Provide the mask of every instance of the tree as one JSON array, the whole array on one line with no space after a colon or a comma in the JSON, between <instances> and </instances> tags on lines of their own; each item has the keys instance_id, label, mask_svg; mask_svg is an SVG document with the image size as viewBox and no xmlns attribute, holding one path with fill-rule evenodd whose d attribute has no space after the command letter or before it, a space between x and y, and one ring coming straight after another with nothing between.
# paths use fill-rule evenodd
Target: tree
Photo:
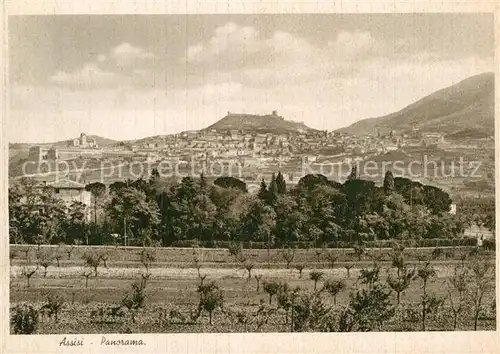
<instances>
[{"instance_id":1,"label":"tree","mask_svg":"<svg viewBox=\"0 0 500 354\"><path fill-rule=\"evenodd\" d=\"M328 252L326 255L326 257L329 263L330 267L331 268L333 269L335 267L335 263L338 261L339 257L339 256L335 254L335 252L331 251L333 252Z\"/></svg>"},{"instance_id":2,"label":"tree","mask_svg":"<svg viewBox=\"0 0 500 354\"><path fill-rule=\"evenodd\" d=\"M89 252L85 252L82 258L88 266L92 268L94 271L94 276L97 277L98 273L98 265L99 267L101 260L101 258L96 252L93 251Z\"/></svg>"},{"instance_id":3,"label":"tree","mask_svg":"<svg viewBox=\"0 0 500 354\"><path fill-rule=\"evenodd\" d=\"M260 188L258 192L258 198L262 201L266 201L267 199L268 192L267 189L267 185L263 178L260 184Z\"/></svg>"},{"instance_id":4,"label":"tree","mask_svg":"<svg viewBox=\"0 0 500 354\"><path fill-rule=\"evenodd\" d=\"M41 307L40 311L42 311L46 310L50 319L53 315L56 323L57 321L58 323L58 315L60 311L64 304L64 300L61 296L52 294L47 295L47 302Z\"/></svg>"},{"instance_id":5,"label":"tree","mask_svg":"<svg viewBox=\"0 0 500 354\"><path fill-rule=\"evenodd\" d=\"M18 304L13 309L13 313L10 319L11 328L13 329L14 334L31 334L35 332L37 328L39 320L39 312L36 308L31 305L27 304Z\"/></svg>"},{"instance_id":6,"label":"tree","mask_svg":"<svg viewBox=\"0 0 500 354\"><path fill-rule=\"evenodd\" d=\"M343 290L345 289L346 285L344 281L340 280L332 280L324 283L323 288L330 294L334 297L334 303L336 306L336 298L339 293Z\"/></svg>"},{"instance_id":7,"label":"tree","mask_svg":"<svg viewBox=\"0 0 500 354\"><path fill-rule=\"evenodd\" d=\"M354 264L348 263L349 264L345 264L344 267L346 270L346 277L349 278L350 276L350 271L354 266Z\"/></svg>"},{"instance_id":8,"label":"tree","mask_svg":"<svg viewBox=\"0 0 500 354\"><path fill-rule=\"evenodd\" d=\"M53 255L48 251L38 252L38 264L44 268L44 278L46 277L47 273L47 269L52 263Z\"/></svg>"},{"instance_id":9,"label":"tree","mask_svg":"<svg viewBox=\"0 0 500 354\"><path fill-rule=\"evenodd\" d=\"M400 306L400 297L402 293L407 290L411 282L415 276L415 270L409 270L403 267L402 268L398 268L398 272L396 277L389 275L387 279L387 283L392 290L397 293L397 305Z\"/></svg>"},{"instance_id":10,"label":"tree","mask_svg":"<svg viewBox=\"0 0 500 354\"><path fill-rule=\"evenodd\" d=\"M353 165L351 169L351 171L347 178L347 180L355 180L359 179L358 171L357 169L357 165Z\"/></svg>"},{"instance_id":11,"label":"tree","mask_svg":"<svg viewBox=\"0 0 500 354\"><path fill-rule=\"evenodd\" d=\"M370 289L374 287L374 286L379 280L380 267L375 267L371 269L366 269L364 268L360 270L360 274L358 278L361 282L361 284L367 284Z\"/></svg>"},{"instance_id":12,"label":"tree","mask_svg":"<svg viewBox=\"0 0 500 354\"><path fill-rule=\"evenodd\" d=\"M265 292L269 295L269 304L273 303L272 302L272 297L277 294L280 289L281 285L280 283L274 281L270 281L270 282L265 281L263 284L263 288Z\"/></svg>"},{"instance_id":13,"label":"tree","mask_svg":"<svg viewBox=\"0 0 500 354\"><path fill-rule=\"evenodd\" d=\"M254 275L254 277L256 281L256 291L259 292L260 288L260 282L262 278L262 274L258 274Z\"/></svg>"},{"instance_id":14,"label":"tree","mask_svg":"<svg viewBox=\"0 0 500 354\"><path fill-rule=\"evenodd\" d=\"M448 298L453 317L453 330L457 330L458 319L465 309L466 305L466 296L468 288L468 273L466 268L459 265L455 267L453 276L446 280L448 294Z\"/></svg>"},{"instance_id":15,"label":"tree","mask_svg":"<svg viewBox=\"0 0 500 354\"><path fill-rule=\"evenodd\" d=\"M132 284L132 291L123 298L121 304L128 309L131 316L132 322L135 323L135 315L138 309L142 308L144 305L146 297L145 290L143 281L140 285L136 283Z\"/></svg>"},{"instance_id":16,"label":"tree","mask_svg":"<svg viewBox=\"0 0 500 354\"><path fill-rule=\"evenodd\" d=\"M286 194L286 182L283 176L279 170L277 177L276 176L277 193L281 195Z\"/></svg>"},{"instance_id":17,"label":"tree","mask_svg":"<svg viewBox=\"0 0 500 354\"><path fill-rule=\"evenodd\" d=\"M95 272L92 269L87 266L86 268L84 265L83 269L82 276L85 277L85 288L88 288L88 283L89 277Z\"/></svg>"},{"instance_id":18,"label":"tree","mask_svg":"<svg viewBox=\"0 0 500 354\"><path fill-rule=\"evenodd\" d=\"M389 170L388 170L385 175L383 185L384 193L387 195L391 195L394 190L394 177L391 171Z\"/></svg>"},{"instance_id":19,"label":"tree","mask_svg":"<svg viewBox=\"0 0 500 354\"><path fill-rule=\"evenodd\" d=\"M325 248L323 246L322 248L316 249L315 248L315 252L317 259L317 263L320 263L321 261L321 255L325 252Z\"/></svg>"},{"instance_id":20,"label":"tree","mask_svg":"<svg viewBox=\"0 0 500 354\"><path fill-rule=\"evenodd\" d=\"M286 263L286 268L288 269L290 268L290 264L292 263L295 256L295 249L289 248L288 248L282 252L281 253Z\"/></svg>"},{"instance_id":21,"label":"tree","mask_svg":"<svg viewBox=\"0 0 500 354\"><path fill-rule=\"evenodd\" d=\"M353 250L354 248L354 253L358 259L358 261L361 261L362 256L366 253L366 250L364 246L365 245L359 244L355 245L354 244Z\"/></svg>"},{"instance_id":22,"label":"tree","mask_svg":"<svg viewBox=\"0 0 500 354\"><path fill-rule=\"evenodd\" d=\"M94 199L94 223L97 224L97 208L99 199L106 191L106 186L102 183L98 182L94 182L86 185L85 190L91 193Z\"/></svg>"},{"instance_id":23,"label":"tree","mask_svg":"<svg viewBox=\"0 0 500 354\"><path fill-rule=\"evenodd\" d=\"M145 268L148 273L149 271L149 270L151 266L156 260L156 255L154 251L150 249L144 247L141 251L140 256L141 262Z\"/></svg>"},{"instance_id":24,"label":"tree","mask_svg":"<svg viewBox=\"0 0 500 354\"><path fill-rule=\"evenodd\" d=\"M474 330L477 331L479 315L482 309L484 296L490 290L492 281L494 278L493 264L487 260L479 259L478 258L469 263L469 267L472 277L470 285L470 296L473 305L474 323Z\"/></svg>"},{"instance_id":25,"label":"tree","mask_svg":"<svg viewBox=\"0 0 500 354\"><path fill-rule=\"evenodd\" d=\"M255 265L254 264L249 262L245 262L244 264L244 268L247 270L248 274L248 280L252 279L251 278L251 272Z\"/></svg>"},{"instance_id":26,"label":"tree","mask_svg":"<svg viewBox=\"0 0 500 354\"><path fill-rule=\"evenodd\" d=\"M228 188L232 188L240 190L240 191L245 193L247 192L247 188L246 183L234 177L226 176L222 176L224 177L219 177L214 181L214 185L227 189Z\"/></svg>"},{"instance_id":27,"label":"tree","mask_svg":"<svg viewBox=\"0 0 500 354\"><path fill-rule=\"evenodd\" d=\"M324 273L320 271L312 271L310 274L310 279L314 281L314 291L316 291L317 287L317 282L322 280L323 278Z\"/></svg>"},{"instance_id":28,"label":"tree","mask_svg":"<svg viewBox=\"0 0 500 354\"><path fill-rule=\"evenodd\" d=\"M305 265L303 264L297 264L293 267L299 271L299 278L302 278L302 273L305 268Z\"/></svg>"},{"instance_id":29,"label":"tree","mask_svg":"<svg viewBox=\"0 0 500 354\"><path fill-rule=\"evenodd\" d=\"M21 274L26 278L27 282L27 288L31 287L30 286L30 278L38 271L39 267L37 264L36 268L34 267L24 267Z\"/></svg>"},{"instance_id":30,"label":"tree","mask_svg":"<svg viewBox=\"0 0 500 354\"><path fill-rule=\"evenodd\" d=\"M422 289L423 287L423 295L421 299L421 306L422 310L421 315L422 327L422 331L426 331L426 317L432 309L436 307L438 304L435 298L428 297L426 290L427 290L427 285L429 280L436 275L436 273L430 262L426 262L423 266L419 267L417 271L417 276L422 280L423 284Z\"/></svg>"},{"instance_id":31,"label":"tree","mask_svg":"<svg viewBox=\"0 0 500 354\"><path fill-rule=\"evenodd\" d=\"M377 328L380 330L383 323L387 321L394 315L395 309L391 304L390 297L391 292L378 282L371 288L358 290L355 294L351 294L348 308L341 316L340 322L343 330L371 331Z\"/></svg>"},{"instance_id":32,"label":"tree","mask_svg":"<svg viewBox=\"0 0 500 354\"><path fill-rule=\"evenodd\" d=\"M212 320L213 314L218 308L222 308L224 301L223 293L215 282L211 282L206 285L202 285L198 286L198 292L200 296L199 308L204 310L208 312L209 316L209 324L212 325Z\"/></svg>"},{"instance_id":33,"label":"tree","mask_svg":"<svg viewBox=\"0 0 500 354\"><path fill-rule=\"evenodd\" d=\"M272 177L272 178L267 191L267 196L266 201L269 206L275 206L278 198L278 189L275 175L273 172Z\"/></svg>"},{"instance_id":34,"label":"tree","mask_svg":"<svg viewBox=\"0 0 500 354\"><path fill-rule=\"evenodd\" d=\"M159 212L157 204L152 201L148 201L145 192L139 190L135 188L129 187L120 189L112 195L112 199L107 208L109 216L115 223L115 227L118 231L123 229L124 223L127 227L122 231L126 232L130 230L134 236L142 237L140 244L144 245L151 241L145 236L150 234L150 231L156 229L159 223Z\"/></svg>"}]
</instances>

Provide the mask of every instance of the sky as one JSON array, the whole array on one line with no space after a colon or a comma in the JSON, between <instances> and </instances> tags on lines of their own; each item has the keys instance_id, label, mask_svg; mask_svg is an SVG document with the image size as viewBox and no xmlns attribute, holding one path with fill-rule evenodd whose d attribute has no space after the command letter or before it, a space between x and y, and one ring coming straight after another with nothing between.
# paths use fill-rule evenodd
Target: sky
<instances>
[{"instance_id":1,"label":"sky","mask_svg":"<svg viewBox=\"0 0 500 354\"><path fill-rule=\"evenodd\" d=\"M392 113L437 90L449 86L475 74L494 70L494 33L493 16L489 14L285 14L255 15L99 15L9 16L9 99L8 141L13 142L49 142L72 138L84 132L118 140L132 139L204 128L225 116L228 111L263 114L276 110L286 119L300 121L313 128L332 130L349 125L359 120Z\"/></svg>"}]
</instances>

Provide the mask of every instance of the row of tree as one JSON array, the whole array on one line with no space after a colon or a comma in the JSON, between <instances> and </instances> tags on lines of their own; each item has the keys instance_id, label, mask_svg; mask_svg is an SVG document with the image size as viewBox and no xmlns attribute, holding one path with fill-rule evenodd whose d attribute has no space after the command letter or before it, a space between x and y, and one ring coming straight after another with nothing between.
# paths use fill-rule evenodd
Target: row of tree
<instances>
[{"instance_id":1,"label":"row of tree","mask_svg":"<svg viewBox=\"0 0 500 354\"><path fill-rule=\"evenodd\" d=\"M348 180L342 184L317 174L305 175L294 188L289 189L280 171L268 184L263 180L257 193L248 193L245 182L232 177L221 177L210 183L202 174L200 178L184 177L180 182L163 178L154 169L151 178L116 182L107 187L99 182L88 184L85 188L93 194L92 221L87 221L88 207L78 202L67 205L56 197L49 187L39 185L32 180L24 179L9 189L10 241L14 243L71 243L76 239L84 243L99 244L116 242L116 235L127 236L133 243L141 245L160 244L166 246L175 241L196 239L204 242L227 241L247 241L268 243L269 247L286 245L292 242L305 242L317 245L338 241L355 243L370 240L390 240L457 237L467 227L474 223L494 229L494 199L481 203L463 201L456 214L450 214L451 197L441 189L398 177L394 178L390 171L386 174L383 186L377 187L374 182L359 179L355 167Z\"/></svg>"}]
</instances>

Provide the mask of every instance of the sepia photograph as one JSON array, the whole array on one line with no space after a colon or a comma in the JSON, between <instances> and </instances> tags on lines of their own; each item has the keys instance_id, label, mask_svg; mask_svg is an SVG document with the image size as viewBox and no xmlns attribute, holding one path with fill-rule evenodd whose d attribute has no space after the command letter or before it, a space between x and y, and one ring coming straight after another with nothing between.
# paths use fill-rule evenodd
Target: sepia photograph
<instances>
[{"instance_id":1,"label":"sepia photograph","mask_svg":"<svg viewBox=\"0 0 500 354\"><path fill-rule=\"evenodd\" d=\"M9 335L59 335L58 346L81 346L81 335L96 334L98 344L109 346L143 345L141 337L117 337L110 334L185 333L406 332L497 331L495 271L495 21L493 13L218 13L210 14L105 14L10 15L6 24L8 43L8 123L5 128L8 145Z\"/></svg>"}]
</instances>

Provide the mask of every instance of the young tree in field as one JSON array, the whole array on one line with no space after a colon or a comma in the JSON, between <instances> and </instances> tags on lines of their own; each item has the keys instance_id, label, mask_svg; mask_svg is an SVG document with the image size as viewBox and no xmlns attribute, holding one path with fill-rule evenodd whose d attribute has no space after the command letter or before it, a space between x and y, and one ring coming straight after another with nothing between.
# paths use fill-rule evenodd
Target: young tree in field
<instances>
[{"instance_id":1,"label":"young tree in field","mask_svg":"<svg viewBox=\"0 0 500 354\"><path fill-rule=\"evenodd\" d=\"M401 295L407 290L415 276L415 269L409 270L411 269L402 268L398 268L398 272L396 277L389 275L387 279L387 283L392 290L396 293L397 297L397 305L400 306L400 299Z\"/></svg>"},{"instance_id":2,"label":"young tree in field","mask_svg":"<svg viewBox=\"0 0 500 354\"><path fill-rule=\"evenodd\" d=\"M332 267L332 270L335 266L335 263L338 261L339 257L339 256L334 253L334 252L331 252L327 253L326 257L329 263L331 269Z\"/></svg>"},{"instance_id":3,"label":"young tree in field","mask_svg":"<svg viewBox=\"0 0 500 354\"><path fill-rule=\"evenodd\" d=\"M297 295L297 291L290 289L285 282L280 288L277 295L277 299L278 307L283 309L285 312L285 324L288 324L289 312L293 312L294 301Z\"/></svg>"},{"instance_id":4,"label":"young tree in field","mask_svg":"<svg viewBox=\"0 0 500 354\"><path fill-rule=\"evenodd\" d=\"M432 259L435 260L439 259L444 253L444 252L443 248L437 247L435 248L434 248L431 254Z\"/></svg>"},{"instance_id":5,"label":"young tree in field","mask_svg":"<svg viewBox=\"0 0 500 354\"><path fill-rule=\"evenodd\" d=\"M379 281L380 268L379 267L375 267L372 269L364 269L364 268L360 270L360 274L358 278L361 282L361 284L365 284L368 285L369 289L372 289L375 284Z\"/></svg>"},{"instance_id":6,"label":"young tree in field","mask_svg":"<svg viewBox=\"0 0 500 354\"><path fill-rule=\"evenodd\" d=\"M100 264L101 260L101 258L96 252L90 251L92 252L86 252L82 257L86 264L90 267L94 269L94 276L97 277L98 273L98 268Z\"/></svg>"},{"instance_id":7,"label":"young tree in field","mask_svg":"<svg viewBox=\"0 0 500 354\"><path fill-rule=\"evenodd\" d=\"M380 330L382 329L382 324L392 318L396 310L392 305L390 299L391 291L384 287L381 283L377 282L372 288L368 289L363 288L355 293L350 295L350 300L349 307L342 314L340 320L340 326L342 331L371 331L377 328Z\"/></svg>"},{"instance_id":8,"label":"young tree in field","mask_svg":"<svg viewBox=\"0 0 500 354\"><path fill-rule=\"evenodd\" d=\"M302 273L305 268L305 265L303 264L296 264L294 267L295 269L299 271L299 278L302 278Z\"/></svg>"},{"instance_id":9,"label":"young tree in field","mask_svg":"<svg viewBox=\"0 0 500 354\"><path fill-rule=\"evenodd\" d=\"M52 263L52 257L51 253L47 252L41 252L38 257L38 264L44 268L44 278L46 277L48 268Z\"/></svg>"},{"instance_id":10,"label":"young tree in field","mask_svg":"<svg viewBox=\"0 0 500 354\"><path fill-rule=\"evenodd\" d=\"M238 260L243 251L242 248L241 244L237 242L231 242L228 246L228 248L227 249L230 254L231 255L236 259L234 260Z\"/></svg>"},{"instance_id":11,"label":"young tree in field","mask_svg":"<svg viewBox=\"0 0 500 354\"><path fill-rule=\"evenodd\" d=\"M37 264L36 268L32 267L24 267L21 274L26 278L27 284L27 288L31 287L30 286L30 280L33 275L38 271L39 267Z\"/></svg>"},{"instance_id":12,"label":"young tree in field","mask_svg":"<svg viewBox=\"0 0 500 354\"><path fill-rule=\"evenodd\" d=\"M132 292L126 295L122 300L122 306L126 307L129 311L133 323L135 323L135 316L137 311L144 306L145 300L146 299L145 288L141 285L134 283L132 286Z\"/></svg>"},{"instance_id":13,"label":"young tree in field","mask_svg":"<svg viewBox=\"0 0 500 354\"><path fill-rule=\"evenodd\" d=\"M197 273L199 278L201 277L201 273L200 271L202 264L201 266L201 261L200 257L196 251L197 250L193 251L193 262L196 269L197 269Z\"/></svg>"},{"instance_id":14,"label":"young tree in field","mask_svg":"<svg viewBox=\"0 0 500 354\"><path fill-rule=\"evenodd\" d=\"M31 334L35 332L37 328L39 320L39 312L36 308L31 305L25 304L16 305L13 309L13 313L10 319L10 323L13 330L14 334Z\"/></svg>"},{"instance_id":15,"label":"young tree in field","mask_svg":"<svg viewBox=\"0 0 500 354\"><path fill-rule=\"evenodd\" d=\"M423 295L421 301L421 306L422 310L421 315L422 327L422 331L426 331L426 317L432 309L438 305L435 298L427 296L427 286L430 279L436 276L436 272L430 263L431 262L426 262L425 265L420 267L417 271L417 276L422 280L423 284L422 289L423 287Z\"/></svg>"},{"instance_id":16,"label":"young tree in field","mask_svg":"<svg viewBox=\"0 0 500 354\"><path fill-rule=\"evenodd\" d=\"M291 248L288 248L282 252L281 253L284 260L285 260L287 269L291 268L290 267L291 262L292 263L295 256L295 249Z\"/></svg>"},{"instance_id":17,"label":"young tree in field","mask_svg":"<svg viewBox=\"0 0 500 354\"><path fill-rule=\"evenodd\" d=\"M148 273L151 266L156 260L156 255L154 251L148 248L142 248L140 255L141 262L142 264L145 268Z\"/></svg>"},{"instance_id":18,"label":"young tree in field","mask_svg":"<svg viewBox=\"0 0 500 354\"><path fill-rule=\"evenodd\" d=\"M25 258L28 264L30 263L30 259L29 254L31 252L32 248L31 246L27 246L29 247L24 247L22 251L23 252L25 253Z\"/></svg>"},{"instance_id":19,"label":"young tree in field","mask_svg":"<svg viewBox=\"0 0 500 354\"><path fill-rule=\"evenodd\" d=\"M361 244L356 244L358 245L354 245L354 248L353 246L355 256L358 258L358 261L361 261L362 256L366 254L366 250L364 246Z\"/></svg>"},{"instance_id":20,"label":"young tree in field","mask_svg":"<svg viewBox=\"0 0 500 354\"><path fill-rule=\"evenodd\" d=\"M150 271L145 273L142 273L141 276L140 288L145 289L148 281L151 275Z\"/></svg>"},{"instance_id":21,"label":"young tree in field","mask_svg":"<svg viewBox=\"0 0 500 354\"><path fill-rule=\"evenodd\" d=\"M454 275L446 280L448 295L447 297L450 304L450 308L452 312L453 318L453 330L456 330L457 328L459 316L462 314L466 307L466 295L468 288L468 273L466 268L462 266L456 266L454 270ZM456 295L452 294L455 293Z\"/></svg>"},{"instance_id":22,"label":"young tree in field","mask_svg":"<svg viewBox=\"0 0 500 354\"><path fill-rule=\"evenodd\" d=\"M310 279L314 281L314 291L316 291L317 287L317 282L322 280L324 275L324 273L320 271L312 271L310 274Z\"/></svg>"},{"instance_id":23,"label":"young tree in field","mask_svg":"<svg viewBox=\"0 0 500 354\"><path fill-rule=\"evenodd\" d=\"M349 278L350 278L350 271L354 266L354 264L350 263L346 264L345 264L344 268L346 269L346 277Z\"/></svg>"},{"instance_id":24,"label":"young tree in field","mask_svg":"<svg viewBox=\"0 0 500 354\"><path fill-rule=\"evenodd\" d=\"M11 265L12 265L12 261L17 257L17 253L13 250L10 250L9 253L9 257Z\"/></svg>"},{"instance_id":25,"label":"young tree in field","mask_svg":"<svg viewBox=\"0 0 500 354\"><path fill-rule=\"evenodd\" d=\"M323 248L318 248L320 249L315 249L315 253L317 258L317 263L320 263L321 261L321 257L325 251L325 249Z\"/></svg>"},{"instance_id":26,"label":"young tree in field","mask_svg":"<svg viewBox=\"0 0 500 354\"><path fill-rule=\"evenodd\" d=\"M51 294L47 296L47 303L46 303L41 307L40 311L47 311L49 318L50 318L54 317L56 324L58 321L58 315L60 311L64 304L64 300L61 296L52 294Z\"/></svg>"},{"instance_id":27,"label":"young tree in field","mask_svg":"<svg viewBox=\"0 0 500 354\"><path fill-rule=\"evenodd\" d=\"M333 281L328 281L324 283L323 287L329 294L333 296L334 300L334 304L336 305L337 301L336 302L337 296L341 291L345 289L346 285L344 281L340 280L331 280Z\"/></svg>"},{"instance_id":28,"label":"young tree in field","mask_svg":"<svg viewBox=\"0 0 500 354\"><path fill-rule=\"evenodd\" d=\"M94 183L87 184L85 187L86 191L90 192L92 195L94 199L94 223L97 224L97 208L99 200L104 194L106 191L106 186L102 183L98 182L94 182Z\"/></svg>"},{"instance_id":29,"label":"young tree in field","mask_svg":"<svg viewBox=\"0 0 500 354\"><path fill-rule=\"evenodd\" d=\"M99 256L103 263L103 266L106 268L108 268L107 262L109 259L109 252L102 252Z\"/></svg>"},{"instance_id":30,"label":"young tree in field","mask_svg":"<svg viewBox=\"0 0 500 354\"><path fill-rule=\"evenodd\" d=\"M67 254L67 259L70 260L71 260L71 255L73 251L75 248L75 244L70 244L72 245L66 245L65 247L65 251Z\"/></svg>"},{"instance_id":31,"label":"young tree in field","mask_svg":"<svg viewBox=\"0 0 500 354\"><path fill-rule=\"evenodd\" d=\"M470 296L473 305L474 323L474 330L477 331L479 315L482 309L484 296L491 288L494 281L494 277L493 264L487 260L475 259L469 265L472 280L470 286Z\"/></svg>"},{"instance_id":32,"label":"young tree in field","mask_svg":"<svg viewBox=\"0 0 500 354\"><path fill-rule=\"evenodd\" d=\"M269 296L269 304L273 303L272 302L272 297L277 294L280 289L281 285L280 283L273 281L269 282L265 281L263 284L263 289Z\"/></svg>"},{"instance_id":33,"label":"young tree in field","mask_svg":"<svg viewBox=\"0 0 500 354\"><path fill-rule=\"evenodd\" d=\"M259 292L260 288L260 282L262 278L262 274L258 274L254 275L254 277L256 281L256 291Z\"/></svg>"},{"instance_id":34,"label":"young tree in field","mask_svg":"<svg viewBox=\"0 0 500 354\"><path fill-rule=\"evenodd\" d=\"M206 285L200 285L198 288L198 292L200 296L199 308L204 310L208 312L209 316L209 324L212 325L213 314L218 308L222 308L224 303L224 299L223 294L219 287L214 283L216 282L212 282Z\"/></svg>"},{"instance_id":35,"label":"young tree in field","mask_svg":"<svg viewBox=\"0 0 500 354\"><path fill-rule=\"evenodd\" d=\"M91 275L95 273L94 272L91 268L85 267L83 269L82 276L85 277L85 288L88 288L88 281L90 276L93 276Z\"/></svg>"},{"instance_id":36,"label":"young tree in field","mask_svg":"<svg viewBox=\"0 0 500 354\"><path fill-rule=\"evenodd\" d=\"M56 261L57 266L59 269L60 265L60 260L62 259L62 255L58 252L56 252L55 256L54 254L54 258Z\"/></svg>"},{"instance_id":37,"label":"young tree in field","mask_svg":"<svg viewBox=\"0 0 500 354\"><path fill-rule=\"evenodd\" d=\"M254 264L249 262L245 262L244 264L244 268L247 270L248 274L248 280L252 279L251 278L251 272L255 265Z\"/></svg>"}]
</instances>

